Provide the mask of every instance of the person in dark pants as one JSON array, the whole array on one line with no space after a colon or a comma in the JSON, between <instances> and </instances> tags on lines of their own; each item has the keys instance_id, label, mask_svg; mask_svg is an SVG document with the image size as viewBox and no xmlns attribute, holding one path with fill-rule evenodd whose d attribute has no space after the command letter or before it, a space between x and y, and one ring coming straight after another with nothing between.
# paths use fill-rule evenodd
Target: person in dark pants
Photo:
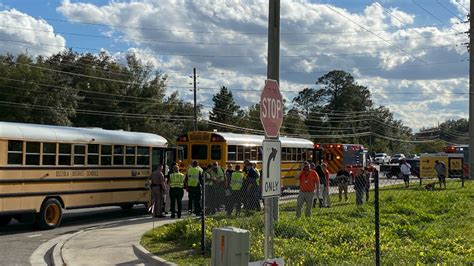
<instances>
[{"instance_id":1,"label":"person in dark pants","mask_svg":"<svg viewBox=\"0 0 474 266\"><path fill-rule=\"evenodd\" d=\"M435 164L434 168L437 175L440 186L441 189L443 186L446 190L446 166L443 161L435 160Z\"/></svg>"},{"instance_id":2,"label":"person in dark pants","mask_svg":"<svg viewBox=\"0 0 474 266\"><path fill-rule=\"evenodd\" d=\"M193 210L194 215L200 215L202 210L200 202L201 198L201 194L202 174L202 168L200 168L197 161L193 161L192 166L188 170L185 183L188 190L188 196L190 209Z\"/></svg>"},{"instance_id":3,"label":"person in dark pants","mask_svg":"<svg viewBox=\"0 0 474 266\"><path fill-rule=\"evenodd\" d=\"M174 165L173 168L173 173L171 173L169 177L170 195L170 204L171 218L175 218L176 213L178 218L181 218L182 208L182 199L184 194L184 190L183 190L185 178L184 174L180 173L178 165ZM177 205L177 210L176 212L175 205Z\"/></svg>"},{"instance_id":4,"label":"person in dark pants","mask_svg":"<svg viewBox=\"0 0 474 266\"><path fill-rule=\"evenodd\" d=\"M245 160L244 165L245 163L245 173L246 175L244 181L243 188L246 194L244 202L244 208L247 214L254 210L259 211L261 210L260 201L259 202L260 196L260 188L258 184L260 179L260 178L255 170L249 160Z\"/></svg>"},{"instance_id":5,"label":"person in dark pants","mask_svg":"<svg viewBox=\"0 0 474 266\"><path fill-rule=\"evenodd\" d=\"M318 175L319 179L319 183L318 185L317 183L315 196L313 200L313 208L315 208L317 204L318 201L319 203L319 207L322 208L324 206L323 201L323 190L325 186L325 174L324 172L321 164L316 165L315 163L311 163L310 166L311 169L316 171Z\"/></svg>"}]
</instances>

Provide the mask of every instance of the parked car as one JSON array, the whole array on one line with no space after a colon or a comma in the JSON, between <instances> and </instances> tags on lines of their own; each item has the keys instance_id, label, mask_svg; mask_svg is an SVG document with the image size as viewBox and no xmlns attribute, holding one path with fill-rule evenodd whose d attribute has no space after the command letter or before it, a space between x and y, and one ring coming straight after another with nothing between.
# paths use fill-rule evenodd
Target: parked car
<instances>
[{"instance_id":1,"label":"parked car","mask_svg":"<svg viewBox=\"0 0 474 266\"><path fill-rule=\"evenodd\" d=\"M385 164L390 162L390 157L385 153L376 153L375 155L374 162L380 164Z\"/></svg>"},{"instance_id":2,"label":"parked car","mask_svg":"<svg viewBox=\"0 0 474 266\"><path fill-rule=\"evenodd\" d=\"M392 163L399 163L399 161L406 158L404 154L396 154L392 156L390 162L390 163L394 164Z\"/></svg>"}]
</instances>

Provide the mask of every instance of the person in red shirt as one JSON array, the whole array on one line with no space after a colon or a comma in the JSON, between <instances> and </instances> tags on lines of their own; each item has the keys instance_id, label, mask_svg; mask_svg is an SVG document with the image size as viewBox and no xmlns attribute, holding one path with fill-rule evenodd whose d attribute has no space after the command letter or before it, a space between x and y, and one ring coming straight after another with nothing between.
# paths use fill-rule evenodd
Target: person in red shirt
<instances>
[{"instance_id":1,"label":"person in red shirt","mask_svg":"<svg viewBox=\"0 0 474 266\"><path fill-rule=\"evenodd\" d=\"M305 214L306 218L311 216L314 193L316 186L319 186L319 177L315 170L310 169L310 165L308 162L304 162L302 171L296 177L299 181L300 185L300 189L299 194L297 200L296 217L299 218L301 217L301 212L304 202L306 205Z\"/></svg>"}]
</instances>

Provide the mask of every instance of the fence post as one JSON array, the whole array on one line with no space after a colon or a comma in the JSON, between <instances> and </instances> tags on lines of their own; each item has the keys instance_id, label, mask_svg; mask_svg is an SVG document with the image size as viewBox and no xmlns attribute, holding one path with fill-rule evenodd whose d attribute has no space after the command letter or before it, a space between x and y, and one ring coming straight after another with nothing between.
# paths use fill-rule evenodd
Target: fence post
<instances>
[{"instance_id":1,"label":"fence post","mask_svg":"<svg viewBox=\"0 0 474 266\"><path fill-rule=\"evenodd\" d=\"M203 174L202 183L202 194L201 198L202 202L201 207L202 205L201 212L201 252L204 256L206 248L205 245L205 207L206 209L205 202L205 197L206 199L205 192L206 194L205 184L206 180L205 173Z\"/></svg>"},{"instance_id":2,"label":"fence post","mask_svg":"<svg viewBox=\"0 0 474 266\"><path fill-rule=\"evenodd\" d=\"M374 205L375 213L375 217L374 221L375 225L375 252L376 266L380 266L380 237L379 210L379 174L377 170L375 170L374 184L375 186Z\"/></svg>"}]
</instances>

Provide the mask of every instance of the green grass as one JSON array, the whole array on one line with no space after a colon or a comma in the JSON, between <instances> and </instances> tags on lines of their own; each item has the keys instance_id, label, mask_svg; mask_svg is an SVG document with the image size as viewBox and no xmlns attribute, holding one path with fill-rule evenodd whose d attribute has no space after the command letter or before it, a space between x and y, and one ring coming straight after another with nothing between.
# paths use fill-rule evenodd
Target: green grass
<instances>
[{"instance_id":1,"label":"green grass","mask_svg":"<svg viewBox=\"0 0 474 266\"><path fill-rule=\"evenodd\" d=\"M427 191L418 187L407 189L397 186L380 189L381 260L383 264L474 264L474 182L466 182L465 188L460 188L460 182L448 182L448 190ZM374 223L373 192L370 200L364 207L355 207L354 195L350 195L348 202L339 203L335 196L332 196L333 207L325 209L313 209L313 217L295 219L295 202L284 203L280 207L280 219L275 225L276 236L274 246L276 257L284 257L286 265L349 264L374 264ZM206 256L200 255L200 221L189 219L154 229L144 235L141 242L146 248L157 255L181 265L210 265L210 243L212 228L224 226L233 226L249 230L251 237L251 261L263 259L263 214L259 213L249 217L229 218L219 215L206 219L206 232L208 252Z\"/></svg>"}]
</instances>

